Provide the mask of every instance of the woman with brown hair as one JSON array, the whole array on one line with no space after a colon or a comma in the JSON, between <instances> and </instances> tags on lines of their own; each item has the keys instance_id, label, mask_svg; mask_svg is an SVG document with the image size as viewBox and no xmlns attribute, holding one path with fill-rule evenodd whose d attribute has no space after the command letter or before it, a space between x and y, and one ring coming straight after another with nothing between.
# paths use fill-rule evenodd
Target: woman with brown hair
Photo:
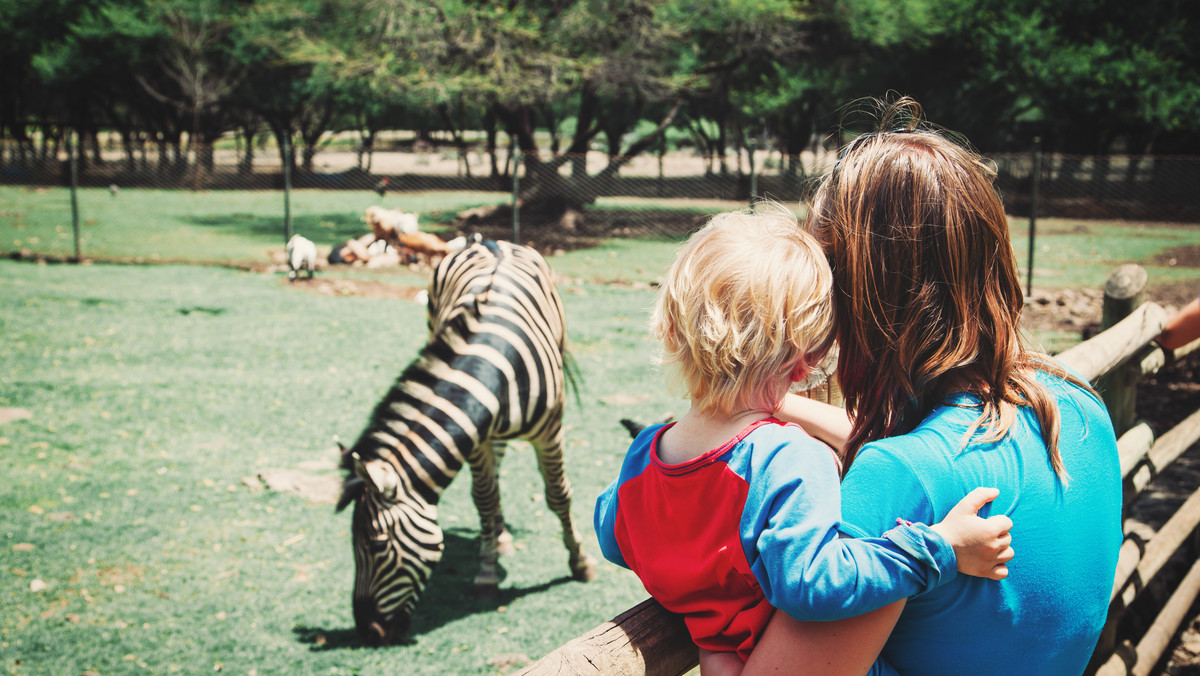
<instances>
[{"instance_id":1,"label":"woman with brown hair","mask_svg":"<svg viewBox=\"0 0 1200 676\"><path fill-rule=\"evenodd\" d=\"M791 397L777 415L825 429L844 453L842 533L854 537L875 536L895 525L897 517L935 524L971 487L992 485L1001 491L990 512L1011 517L1016 554L1006 579L997 581L961 576L942 587L862 616L834 622L798 622L777 611L744 673L810 673L999 674L1080 674L1087 664L1104 623L1121 540L1121 478L1113 429L1105 408L1090 387L1051 358L1025 346L1018 326L1023 299L1002 202L993 186L994 172L977 153L920 123L920 106L903 98L885 110L879 132L856 138L815 194L806 225L823 246L833 272L839 359L836 373L846 401L846 413Z\"/></svg>"}]
</instances>

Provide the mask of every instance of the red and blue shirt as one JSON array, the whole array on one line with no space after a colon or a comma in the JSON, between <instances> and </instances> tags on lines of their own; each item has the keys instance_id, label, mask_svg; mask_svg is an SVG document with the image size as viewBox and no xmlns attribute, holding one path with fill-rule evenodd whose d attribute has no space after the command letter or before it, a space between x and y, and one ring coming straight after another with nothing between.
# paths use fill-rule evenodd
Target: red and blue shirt
<instances>
[{"instance_id":1,"label":"red and blue shirt","mask_svg":"<svg viewBox=\"0 0 1200 676\"><path fill-rule=\"evenodd\" d=\"M891 529L881 538L850 540L838 536L841 514L838 466L831 450L795 425L770 419L754 422L729 442L684 464L663 464L656 451L658 438L669 425L648 426L631 444L618 479L596 500L595 529L606 559L635 571L649 593L666 608L683 616L696 645L713 651L735 651L745 661L776 607L798 620L834 620L861 614L909 596L926 592L956 576L956 562L951 546L922 524Z\"/></svg>"}]
</instances>

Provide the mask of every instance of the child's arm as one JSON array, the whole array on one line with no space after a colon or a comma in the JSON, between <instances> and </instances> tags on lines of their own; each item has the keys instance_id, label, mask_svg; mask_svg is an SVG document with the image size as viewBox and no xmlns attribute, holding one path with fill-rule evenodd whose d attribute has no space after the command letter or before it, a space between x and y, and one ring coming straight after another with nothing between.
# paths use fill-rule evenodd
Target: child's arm
<instances>
[{"instance_id":1,"label":"child's arm","mask_svg":"<svg viewBox=\"0 0 1200 676\"><path fill-rule=\"evenodd\" d=\"M838 473L825 448L791 427L761 427L746 439L752 451L730 459L736 466L742 457L751 461L745 472L748 491L742 522L744 547L752 569L769 602L799 620L833 620L857 615L908 597L927 592L953 579L959 570L955 548L964 553L963 572L997 578L1007 573L1003 565L1010 557L1006 532L1012 524L1006 519L985 520L973 514L998 494L996 489L974 492L957 506L948 521L936 529L920 524L896 527L881 536L855 539L841 538L841 499ZM928 507L914 504L895 516L929 513Z\"/></svg>"},{"instance_id":2,"label":"child's arm","mask_svg":"<svg viewBox=\"0 0 1200 676\"><path fill-rule=\"evenodd\" d=\"M798 395L788 393L774 415L780 420L800 425L807 433L831 446L841 454L851 429L851 421L845 409Z\"/></svg>"},{"instance_id":3,"label":"child's arm","mask_svg":"<svg viewBox=\"0 0 1200 676\"><path fill-rule=\"evenodd\" d=\"M1195 299L1186 305L1168 320L1163 330L1155 340L1163 347L1173 350L1183 346L1200 336L1200 299Z\"/></svg>"},{"instance_id":4,"label":"child's arm","mask_svg":"<svg viewBox=\"0 0 1200 676\"><path fill-rule=\"evenodd\" d=\"M646 427L637 436L628 449L617 479L603 492L598 496L594 509L593 522L594 528L602 553L608 561L629 569L616 540L615 530L619 507L619 490L625 481L640 474L650 464L650 450L654 438L664 425L658 424Z\"/></svg>"},{"instance_id":5,"label":"child's arm","mask_svg":"<svg viewBox=\"0 0 1200 676\"><path fill-rule=\"evenodd\" d=\"M981 487L972 491L951 510L943 520L930 528L952 544L955 552L958 571L968 575L998 580L1006 577L1008 573L1007 564L1015 555L1011 545L1011 521L1006 515L997 515L985 519L976 515L981 508L1000 494L998 489Z\"/></svg>"},{"instance_id":6,"label":"child's arm","mask_svg":"<svg viewBox=\"0 0 1200 676\"><path fill-rule=\"evenodd\" d=\"M750 437L755 450L748 454L746 511L742 518L744 548L753 572L769 602L798 620L829 621L857 615L932 589L952 579L958 573L954 549L944 537L927 526L897 527L880 537L853 539L839 537L841 515L839 475L827 448L798 432L763 427Z\"/></svg>"}]
</instances>

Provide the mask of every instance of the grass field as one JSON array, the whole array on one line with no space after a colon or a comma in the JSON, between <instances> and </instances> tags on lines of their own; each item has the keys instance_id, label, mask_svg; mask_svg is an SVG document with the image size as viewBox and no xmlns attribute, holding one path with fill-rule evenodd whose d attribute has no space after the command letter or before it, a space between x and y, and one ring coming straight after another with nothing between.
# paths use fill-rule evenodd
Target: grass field
<instances>
[{"instance_id":1,"label":"grass field","mask_svg":"<svg viewBox=\"0 0 1200 676\"><path fill-rule=\"evenodd\" d=\"M349 515L286 493L256 489L258 473L281 467L328 479L336 477L333 435L354 438L376 401L420 345L425 330L422 307L399 300L319 297L292 289L279 276L188 266L42 266L0 261L0 314L6 346L0 358L0 407L24 408L32 417L0 425L0 471L4 473L0 649L9 673L211 672L216 668L238 673L497 673L541 654L642 598L635 581L608 565L590 586L570 581L556 521L544 507L533 455L522 445L509 453L502 483L518 552L508 559L499 607L470 597L476 524L465 476L456 480L442 502L441 521L448 533L447 555L414 619L415 644L382 650L359 649L350 607L352 560L348 538ZM650 291L573 285L563 288L575 357L582 373L581 405L568 411L568 470L576 484L575 512L590 544L590 502L615 473L627 442L619 417L661 417L676 409L644 362L650 346L642 326Z\"/></svg>"},{"instance_id":2,"label":"grass field","mask_svg":"<svg viewBox=\"0 0 1200 676\"><path fill-rule=\"evenodd\" d=\"M263 264L271 250L282 250L285 242L284 199L282 191L220 191L196 192L126 188L113 197L106 189L82 189L77 192L81 247L84 259L216 263L243 265ZM372 192L297 190L291 195L292 232L302 234L325 248L370 231L361 218L367 206L380 205L420 213L422 228L435 232L453 222L455 213L465 208L505 201L507 195L494 193L452 193L389 195L382 199ZM70 192L66 189L27 188L0 186L0 252L25 250L51 257L73 257L75 250Z\"/></svg>"},{"instance_id":3,"label":"grass field","mask_svg":"<svg viewBox=\"0 0 1200 676\"><path fill-rule=\"evenodd\" d=\"M271 191L220 191L198 192L126 189L113 198L105 189L81 189L78 193L81 247L85 260L110 261L212 263L262 269L284 245L283 193ZM1200 225L1039 218L1035 239L1034 286L1054 288L1103 285L1110 271L1124 262L1138 262L1147 267L1153 285L1191 280L1200 264ZM292 231L305 235L322 247L330 247L367 232L361 214L373 203L420 213L422 228L451 237L456 213L470 207L506 202L511 197L502 193L390 193L382 199L373 192L300 190L291 194ZM69 190L0 186L0 255L25 253L32 257L66 258L75 255ZM673 245L670 241L649 242L611 240L604 249L621 260L621 266L591 266L589 259L567 257L556 266L561 274L585 280L652 281L669 263ZM595 208L644 215L643 226L652 231L657 201L638 198L602 198ZM705 213L740 208L740 203L716 200L667 201L671 213L691 212L701 219ZM1015 254L1021 267L1028 265L1028 222L1024 219L1011 220ZM526 230L523 237L536 238L536 233Z\"/></svg>"},{"instance_id":4,"label":"grass field","mask_svg":"<svg viewBox=\"0 0 1200 676\"><path fill-rule=\"evenodd\" d=\"M0 260L0 407L29 413L0 425L0 511L0 659L7 674L210 673L217 670L242 674L505 674L645 598L633 575L604 563L596 583L571 582L555 519L545 508L532 452L522 445L508 453L501 484L518 553L502 561L507 573L498 602L476 601L471 594L477 526L466 476L458 477L442 500L439 520L447 532L447 553L414 617L413 643L384 649L364 649L354 633L350 601L353 566L346 513L335 514L331 503L265 488L257 476L284 469L328 487L336 482L334 435L354 439L374 405L425 339L423 307L395 298L336 297L307 293L281 274L189 265L50 265ZM567 408L567 469L575 484L574 512L596 557L590 514L595 496L615 475L628 440L619 418L654 420L685 410L648 363L653 347L645 329L653 282L674 255L672 242L614 241L552 257L566 310L571 351L581 371L580 404ZM1099 286L1121 262L1142 262L1156 283L1183 284L1195 280L1200 231L1180 226L1040 221L1035 284ZM262 257L265 247L280 245L273 226L243 228L255 219L227 222L225 214L267 212L271 205L222 199L221 204L179 199L177 220L166 223L158 216L128 226L144 235L188 231L197 239L164 258ZM45 231L49 218L4 187L0 236ZM389 273L343 272L329 275L421 287L424 275L403 269ZM424 196L429 213L468 206L478 195ZM1018 260L1025 261L1023 224L1013 223ZM133 217L113 205L106 229ZM347 229L361 212L347 209ZM209 226L184 222L211 217Z\"/></svg>"}]
</instances>

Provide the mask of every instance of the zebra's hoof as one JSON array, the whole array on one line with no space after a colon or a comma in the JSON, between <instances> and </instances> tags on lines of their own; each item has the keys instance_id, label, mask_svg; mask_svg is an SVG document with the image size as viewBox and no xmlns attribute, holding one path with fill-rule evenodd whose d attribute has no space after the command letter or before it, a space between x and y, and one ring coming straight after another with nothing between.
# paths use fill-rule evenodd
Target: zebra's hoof
<instances>
[{"instance_id":1,"label":"zebra's hoof","mask_svg":"<svg viewBox=\"0 0 1200 676\"><path fill-rule=\"evenodd\" d=\"M590 555L584 555L577 561L572 564L571 567L574 579L583 582L590 582L595 580L598 576L596 569L596 561Z\"/></svg>"},{"instance_id":2,"label":"zebra's hoof","mask_svg":"<svg viewBox=\"0 0 1200 676\"><path fill-rule=\"evenodd\" d=\"M510 556L515 554L515 549L512 535L508 531L504 531L497 537L497 553L501 556Z\"/></svg>"}]
</instances>

